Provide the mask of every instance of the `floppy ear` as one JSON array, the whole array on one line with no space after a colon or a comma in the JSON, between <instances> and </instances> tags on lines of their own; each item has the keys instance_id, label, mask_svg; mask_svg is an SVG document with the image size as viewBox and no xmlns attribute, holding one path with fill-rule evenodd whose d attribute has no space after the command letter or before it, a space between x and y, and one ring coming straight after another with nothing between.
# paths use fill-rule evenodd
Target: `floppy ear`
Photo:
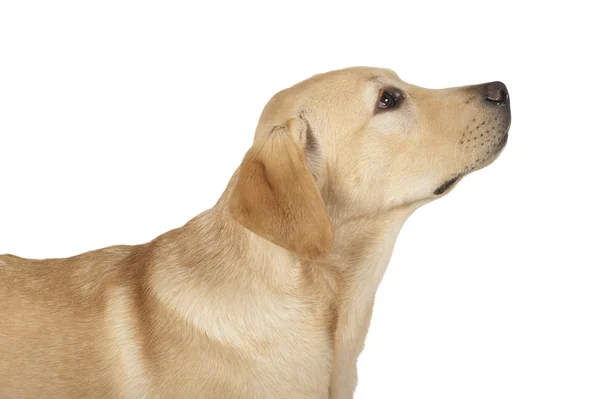
<instances>
[{"instance_id":1,"label":"floppy ear","mask_svg":"<svg viewBox=\"0 0 600 399\"><path fill-rule=\"evenodd\" d=\"M276 127L248 151L240 167L237 181L229 201L229 210L235 220L254 233L306 259L316 259L324 256L331 250L333 242L332 226L327 211L308 168L305 154L300 143L310 133L304 120L294 118L289 120L286 125Z\"/></svg>"}]
</instances>

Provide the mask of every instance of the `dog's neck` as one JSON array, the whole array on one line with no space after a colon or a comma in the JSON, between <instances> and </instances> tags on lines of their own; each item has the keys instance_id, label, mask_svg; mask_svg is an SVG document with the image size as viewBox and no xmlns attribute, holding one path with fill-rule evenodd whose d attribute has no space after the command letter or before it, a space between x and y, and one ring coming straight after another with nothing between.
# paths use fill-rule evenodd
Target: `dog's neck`
<instances>
[{"instance_id":1,"label":"dog's neck","mask_svg":"<svg viewBox=\"0 0 600 399\"><path fill-rule=\"evenodd\" d=\"M254 234L231 218L227 204L237 177L234 175L220 199L212 209L191 220L184 228L194 230L196 233L184 235L196 241L189 245L198 246L205 240L201 235L205 233L204 225L210 222L214 227L210 231L220 231L230 246L223 253L236 251L238 256L248 259L248 267L256 267L258 272L267 276L274 276L280 281L289 277L294 278L295 274L290 275L289 270L297 271L299 266L322 276L330 276L343 285L343 290L358 290L357 294L374 295L389 262L398 233L406 220L421 204L414 204L378 212L359 214L347 211L338 204L329 203L331 198L327 200L334 232L334 245L331 253L322 259L315 261L305 261L294 254ZM359 280L364 288L356 286Z\"/></svg>"},{"instance_id":2,"label":"dog's neck","mask_svg":"<svg viewBox=\"0 0 600 399\"><path fill-rule=\"evenodd\" d=\"M291 306L286 295L296 299L307 294L306 303L313 303L319 308L318 312L326 318L333 347L336 370L354 366L367 331L376 291L389 262L397 236L403 224L416 207L403 207L375 214L353 216L348 213L332 212L331 216L335 239L333 249L325 258L315 261L307 261L251 232L233 219L226 204L232 188L231 182L224 194L213 208L199 215L182 227L164 235L154 243L168 250L157 251L170 259L158 259L153 263L158 266L151 273L151 285L163 287L155 292L161 302L184 318L189 324L219 342L236 345L249 339L269 339ZM218 287L219 292L235 291L236 295L218 296L207 294L214 287ZM227 309L235 309L246 316L232 321ZM169 269L158 267L163 264L174 265ZM264 310L256 313L256 307ZM242 302L235 298L246 298ZM352 337L349 343L345 337Z\"/></svg>"}]
</instances>

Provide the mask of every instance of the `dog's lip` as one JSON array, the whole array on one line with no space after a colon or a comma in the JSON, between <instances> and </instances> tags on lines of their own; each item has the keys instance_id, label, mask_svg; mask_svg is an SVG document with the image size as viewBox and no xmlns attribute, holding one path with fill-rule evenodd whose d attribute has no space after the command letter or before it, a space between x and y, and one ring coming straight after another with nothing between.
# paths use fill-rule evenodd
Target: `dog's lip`
<instances>
[{"instance_id":1,"label":"dog's lip","mask_svg":"<svg viewBox=\"0 0 600 399\"><path fill-rule=\"evenodd\" d=\"M445 182L437 188L434 192L435 195L441 195L450 189L462 176L461 174L460 174L453 177Z\"/></svg>"}]
</instances>

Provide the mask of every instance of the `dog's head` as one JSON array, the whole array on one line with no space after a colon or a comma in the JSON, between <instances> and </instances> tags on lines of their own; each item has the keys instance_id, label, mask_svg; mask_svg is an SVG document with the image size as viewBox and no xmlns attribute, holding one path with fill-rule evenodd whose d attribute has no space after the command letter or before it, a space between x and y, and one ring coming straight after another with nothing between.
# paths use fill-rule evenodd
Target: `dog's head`
<instances>
[{"instance_id":1,"label":"dog's head","mask_svg":"<svg viewBox=\"0 0 600 399\"><path fill-rule=\"evenodd\" d=\"M266 106L260 119L253 144L242 163L228 206L234 219L253 232L305 258L312 259L324 256L332 248L333 230L330 217L332 213L344 216L378 214L401 207L425 203L450 191L464 175L490 164L500 153L507 141L510 118L509 98L505 85L499 82L438 90L425 89L405 83L391 70L371 68L351 68L318 75L276 94Z\"/></svg>"}]
</instances>

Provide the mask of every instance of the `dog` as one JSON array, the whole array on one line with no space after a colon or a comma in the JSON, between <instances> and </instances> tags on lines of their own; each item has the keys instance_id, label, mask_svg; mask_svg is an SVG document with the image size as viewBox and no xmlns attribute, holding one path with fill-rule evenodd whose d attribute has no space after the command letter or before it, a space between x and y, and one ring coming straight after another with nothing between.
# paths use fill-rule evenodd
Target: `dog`
<instances>
[{"instance_id":1,"label":"dog","mask_svg":"<svg viewBox=\"0 0 600 399\"><path fill-rule=\"evenodd\" d=\"M357 358L363 349L377 288L389 262L398 232L412 211L450 192L464 176L493 162L506 145L511 117L508 91L502 82L435 90L409 85L388 69L356 67L316 75L274 95L260 116L253 143L216 205L185 224L142 245L109 247L62 259L31 260L11 255L0 256L0 398L314 398L351 399L357 382Z\"/></svg>"}]
</instances>

